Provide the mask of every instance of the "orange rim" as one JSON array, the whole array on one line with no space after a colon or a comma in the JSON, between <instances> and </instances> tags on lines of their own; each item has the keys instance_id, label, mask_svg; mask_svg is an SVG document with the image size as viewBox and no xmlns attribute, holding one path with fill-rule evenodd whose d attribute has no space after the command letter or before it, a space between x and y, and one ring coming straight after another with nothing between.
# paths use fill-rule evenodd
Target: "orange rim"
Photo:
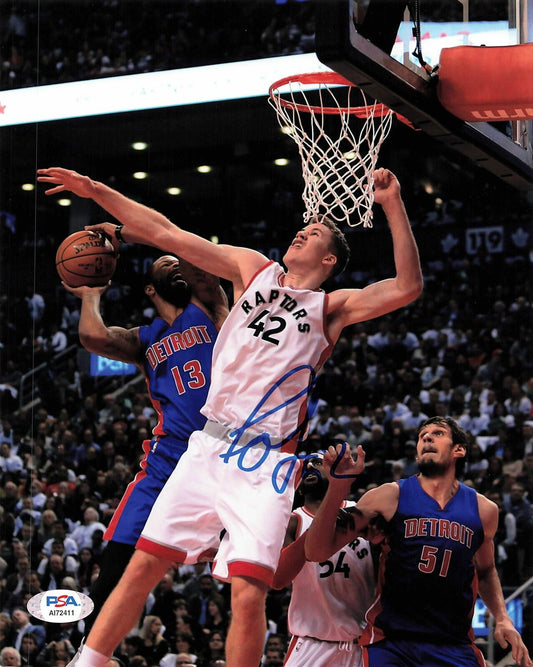
<instances>
[{"instance_id":1,"label":"orange rim","mask_svg":"<svg viewBox=\"0 0 533 667\"><path fill-rule=\"evenodd\" d=\"M316 85L323 84L347 86L353 88L358 86L335 72L316 72L314 73L298 74L285 77L273 83L269 88L269 97L274 101L278 100L280 105L286 108L306 113L314 112L319 114L338 115L343 113L353 115L359 118L368 118L373 115L379 117L387 115L392 109L381 103L377 102L373 104L354 107L327 106L325 107L301 104L288 99L283 98L279 90L283 86L293 83L300 83L304 85ZM415 129L411 121L396 112L392 111L401 122Z\"/></svg>"}]
</instances>

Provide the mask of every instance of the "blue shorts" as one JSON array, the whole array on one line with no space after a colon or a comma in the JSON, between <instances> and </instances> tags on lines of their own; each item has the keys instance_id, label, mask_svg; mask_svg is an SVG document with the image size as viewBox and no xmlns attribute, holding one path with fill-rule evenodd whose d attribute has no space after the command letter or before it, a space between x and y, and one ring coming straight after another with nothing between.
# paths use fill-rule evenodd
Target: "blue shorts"
<instances>
[{"instance_id":1,"label":"blue shorts","mask_svg":"<svg viewBox=\"0 0 533 667\"><path fill-rule=\"evenodd\" d=\"M104 539L132 545L136 544L156 499L173 471L182 455L187 448L187 442L167 437L160 440L156 438L144 441L142 446L144 454L140 464L141 469L127 488L120 502L104 535Z\"/></svg>"},{"instance_id":2,"label":"blue shorts","mask_svg":"<svg viewBox=\"0 0 533 667\"><path fill-rule=\"evenodd\" d=\"M438 644L415 640L385 639L374 644L363 647L363 663L365 667L482 667L486 665L482 652L472 643L454 644Z\"/></svg>"}]
</instances>

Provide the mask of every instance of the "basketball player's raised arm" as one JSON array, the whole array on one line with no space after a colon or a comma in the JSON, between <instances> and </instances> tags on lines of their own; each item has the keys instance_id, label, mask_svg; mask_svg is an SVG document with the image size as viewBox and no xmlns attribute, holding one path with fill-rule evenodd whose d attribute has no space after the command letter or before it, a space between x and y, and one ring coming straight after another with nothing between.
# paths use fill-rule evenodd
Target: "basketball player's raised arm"
<instances>
[{"instance_id":1,"label":"basketball player's raised arm","mask_svg":"<svg viewBox=\"0 0 533 667\"><path fill-rule=\"evenodd\" d=\"M364 469L364 460L365 456L362 447L358 446L358 459L354 461L347 445L330 446L324 453L323 465L329 477L329 485L326 493L307 532L305 543L305 555L308 560L318 562L324 561L350 541L366 527L368 520L358 512L354 515L354 521L352 526L341 528L337 525L338 513L344 499L349 497L350 487L357 477Z\"/></svg>"},{"instance_id":2,"label":"basketball player's raised arm","mask_svg":"<svg viewBox=\"0 0 533 667\"><path fill-rule=\"evenodd\" d=\"M333 292L330 296L331 304L329 310L338 312L340 328L358 322L378 317L408 304L417 298L422 291L423 281L418 249L402 199L400 185L393 173L385 169L378 169L375 173L375 202L381 205L386 215L392 237L396 275L392 278L383 280L361 289L344 289Z\"/></svg>"},{"instance_id":3,"label":"basketball player's raised arm","mask_svg":"<svg viewBox=\"0 0 533 667\"><path fill-rule=\"evenodd\" d=\"M78 330L81 344L89 351L112 359L129 363L140 364L140 358L141 346L138 334L138 328L128 329L120 327L106 327L100 312L100 305L101 297L107 286L99 287L71 287L64 283L64 288L82 300Z\"/></svg>"},{"instance_id":4,"label":"basketball player's raised arm","mask_svg":"<svg viewBox=\"0 0 533 667\"><path fill-rule=\"evenodd\" d=\"M327 492L306 534L305 553L308 560L322 562L358 536L362 536L372 542L379 543L385 538L385 524L390 520L396 511L399 498L399 486L395 483L387 483L366 492L354 507L342 511L342 517L339 512L343 499L349 496L350 486L364 469L364 450L359 445L357 460L354 461L348 448L342 445L328 447L324 455L324 466L328 467L330 480Z\"/></svg>"},{"instance_id":5,"label":"basketball player's raised arm","mask_svg":"<svg viewBox=\"0 0 533 667\"><path fill-rule=\"evenodd\" d=\"M45 191L49 195L69 191L83 198L90 198L125 226L123 233L124 239L129 242L141 243L157 247L165 251L174 253L200 268L231 281L237 285L248 282L255 273L266 261L263 255L247 248L215 244L197 235L179 228L163 215L153 209L128 198L106 185L74 171L57 167L38 169L38 181L56 186Z\"/></svg>"},{"instance_id":6,"label":"basketball player's raised arm","mask_svg":"<svg viewBox=\"0 0 533 667\"><path fill-rule=\"evenodd\" d=\"M530 667L533 663L519 633L515 628L507 611L500 581L496 570L494 556L494 544L493 540L498 526L498 507L484 496L478 494L478 507L484 531L484 540L477 552L474 560L478 577L480 596L493 616L495 621L494 636L500 645L504 649L510 644L514 661L519 665Z\"/></svg>"}]
</instances>

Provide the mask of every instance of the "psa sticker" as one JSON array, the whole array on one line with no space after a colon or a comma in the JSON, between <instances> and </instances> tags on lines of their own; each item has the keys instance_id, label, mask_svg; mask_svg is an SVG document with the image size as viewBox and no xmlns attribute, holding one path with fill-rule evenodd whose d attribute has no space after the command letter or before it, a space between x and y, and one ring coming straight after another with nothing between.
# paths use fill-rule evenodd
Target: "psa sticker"
<instances>
[{"instance_id":1,"label":"psa sticker","mask_svg":"<svg viewBox=\"0 0 533 667\"><path fill-rule=\"evenodd\" d=\"M74 622L86 617L93 611L94 605L93 601L86 595L76 591L64 589L56 589L42 592L34 596L28 601L27 608L29 613L36 618L45 622L62 623Z\"/></svg>"}]
</instances>

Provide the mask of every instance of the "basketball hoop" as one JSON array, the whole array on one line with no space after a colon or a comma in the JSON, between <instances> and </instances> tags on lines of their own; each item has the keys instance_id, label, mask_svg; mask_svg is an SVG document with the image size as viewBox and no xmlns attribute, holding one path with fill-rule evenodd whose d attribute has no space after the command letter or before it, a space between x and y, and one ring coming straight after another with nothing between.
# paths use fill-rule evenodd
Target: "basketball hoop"
<instances>
[{"instance_id":1,"label":"basketball hoop","mask_svg":"<svg viewBox=\"0 0 533 667\"><path fill-rule=\"evenodd\" d=\"M380 148L391 128L393 111L381 103L369 102L361 89L335 72L320 72L286 77L272 84L269 90L269 102L276 111L279 124L295 141L299 150L305 187L302 195L305 205L304 221L308 222L324 213L337 223L344 222L353 227L361 224L365 227L372 227L372 208L374 201L374 174ZM363 121L358 132L350 128L349 123L353 116ZM363 104L354 104L352 99L358 95ZM410 124L408 120L399 116L401 121Z\"/></svg>"}]
</instances>

